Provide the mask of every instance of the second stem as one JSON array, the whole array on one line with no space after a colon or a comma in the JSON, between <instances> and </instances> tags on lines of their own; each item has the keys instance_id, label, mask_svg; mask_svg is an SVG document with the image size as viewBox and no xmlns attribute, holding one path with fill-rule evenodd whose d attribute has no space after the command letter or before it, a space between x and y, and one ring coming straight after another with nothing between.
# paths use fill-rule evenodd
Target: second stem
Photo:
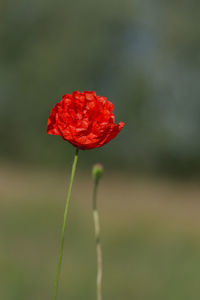
<instances>
[{"instance_id":1,"label":"second stem","mask_svg":"<svg viewBox=\"0 0 200 300\"><path fill-rule=\"evenodd\" d=\"M93 215L95 231L96 246L97 260L97 300L102 300L102 275L103 271L102 262L102 252L100 240L100 226L99 215L97 205L97 191L99 180L95 180L93 194Z\"/></svg>"}]
</instances>

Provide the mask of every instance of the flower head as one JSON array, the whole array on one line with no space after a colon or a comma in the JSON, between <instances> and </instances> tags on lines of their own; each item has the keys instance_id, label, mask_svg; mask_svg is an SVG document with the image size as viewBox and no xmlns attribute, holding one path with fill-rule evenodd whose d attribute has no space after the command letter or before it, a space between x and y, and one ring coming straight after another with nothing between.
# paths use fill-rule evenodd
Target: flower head
<instances>
[{"instance_id":1,"label":"flower head","mask_svg":"<svg viewBox=\"0 0 200 300\"><path fill-rule=\"evenodd\" d=\"M61 101L54 106L48 119L47 130L47 134L57 135L61 136L65 140L66 140L76 147L83 150L87 150L100 147L104 145L114 138L119 133L123 127L124 123L115 124L115 119L113 113L114 105L105 97L101 96L97 96L95 92L86 91L82 92L76 91L71 94L67 94L63 96Z\"/></svg>"}]
</instances>

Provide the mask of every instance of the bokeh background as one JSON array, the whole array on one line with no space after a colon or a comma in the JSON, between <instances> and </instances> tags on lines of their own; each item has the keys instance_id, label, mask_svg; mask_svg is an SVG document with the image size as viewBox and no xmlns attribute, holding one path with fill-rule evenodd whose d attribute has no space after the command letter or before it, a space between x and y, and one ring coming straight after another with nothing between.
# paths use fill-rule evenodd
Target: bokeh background
<instances>
[{"instance_id":1,"label":"bokeh background","mask_svg":"<svg viewBox=\"0 0 200 300\"><path fill-rule=\"evenodd\" d=\"M89 151L81 151L78 170L72 197L65 248L59 299L95 299L95 277L96 271L95 248L91 210L92 181L90 173L93 163L100 162L105 166L105 174L100 187L99 194L104 262L104 299L114 300L197 300L200 296L200 188L199 184L200 164L200 86L199 82L200 68L200 31L199 20L200 2L196 0L135 1L127 0L92 1L52 0L4 1L0 1L0 136L1 140L0 157L0 300L37 300L51 299L53 290L61 225L66 192L74 148L59 137L46 135L46 124L51 109L63 94L78 90L94 90L100 95L107 96L115 105L116 122L123 121L127 124L117 138L103 148Z\"/></svg>"}]
</instances>

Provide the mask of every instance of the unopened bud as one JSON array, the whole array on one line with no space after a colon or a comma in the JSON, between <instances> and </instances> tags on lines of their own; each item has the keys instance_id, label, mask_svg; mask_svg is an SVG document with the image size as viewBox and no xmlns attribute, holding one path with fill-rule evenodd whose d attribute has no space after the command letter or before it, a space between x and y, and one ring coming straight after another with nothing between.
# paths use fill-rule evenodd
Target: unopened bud
<instances>
[{"instance_id":1,"label":"unopened bud","mask_svg":"<svg viewBox=\"0 0 200 300\"><path fill-rule=\"evenodd\" d=\"M104 171L103 165L102 165L98 163L99 164L95 164L93 167L92 172L93 179L97 182L99 181L103 174L103 169Z\"/></svg>"}]
</instances>

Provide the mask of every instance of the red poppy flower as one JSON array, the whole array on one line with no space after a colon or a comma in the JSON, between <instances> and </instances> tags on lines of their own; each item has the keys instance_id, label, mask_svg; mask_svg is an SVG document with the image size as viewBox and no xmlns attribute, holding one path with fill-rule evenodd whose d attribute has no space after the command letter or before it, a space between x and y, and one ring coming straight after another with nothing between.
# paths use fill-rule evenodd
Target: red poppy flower
<instances>
[{"instance_id":1,"label":"red poppy flower","mask_svg":"<svg viewBox=\"0 0 200 300\"><path fill-rule=\"evenodd\" d=\"M47 129L48 134L58 135L69 142L76 147L83 150L87 150L100 147L104 145L114 138L119 133L123 127L124 123L115 124L113 112L114 106L107 98L101 96L97 96L95 92L86 91L82 93L76 90L72 95L68 94L64 95L59 103L58 102L52 110L48 120Z\"/></svg>"}]
</instances>

